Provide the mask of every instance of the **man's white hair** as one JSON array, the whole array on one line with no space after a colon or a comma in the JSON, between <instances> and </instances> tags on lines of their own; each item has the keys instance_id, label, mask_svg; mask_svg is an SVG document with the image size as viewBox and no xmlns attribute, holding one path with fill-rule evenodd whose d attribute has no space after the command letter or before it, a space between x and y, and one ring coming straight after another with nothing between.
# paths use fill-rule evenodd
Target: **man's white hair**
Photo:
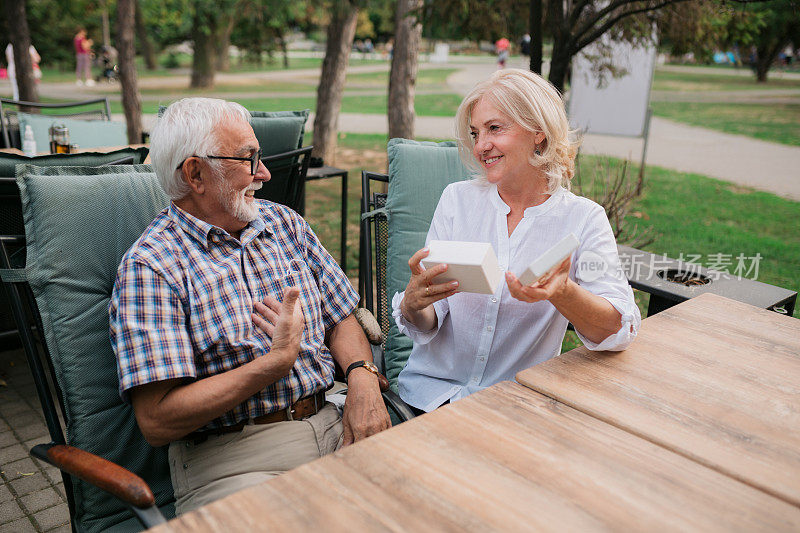
<instances>
[{"instance_id":1,"label":"man's white hair","mask_svg":"<svg viewBox=\"0 0 800 533\"><path fill-rule=\"evenodd\" d=\"M158 120L150 135L150 154L152 165L164 191L173 200L178 200L186 196L190 189L183 180L178 166L188 157L214 155L222 143L216 132L216 127L226 119L240 119L250 122L250 113L240 104L217 99L195 97L182 99L170 105ZM213 164L218 161L208 161Z\"/></svg>"}]
</instances>

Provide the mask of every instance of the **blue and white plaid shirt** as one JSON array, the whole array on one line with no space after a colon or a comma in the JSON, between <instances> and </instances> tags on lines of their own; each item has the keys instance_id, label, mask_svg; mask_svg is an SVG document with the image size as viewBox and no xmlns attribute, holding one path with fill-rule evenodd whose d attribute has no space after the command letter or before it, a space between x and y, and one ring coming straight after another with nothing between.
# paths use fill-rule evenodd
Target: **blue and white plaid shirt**
<instances>
[{"instance_id":1,"label":"blue and white plaid shirt","mask_svg":"<svg viewBox=\"0 0 800 533\"><path fill-rule=\"evenodd\" d=\"M352 313L359 298L345 275L304 220L293 211L281 205L259 201L261 216L242 230L239 242L226 232L191 215L174 204L160 213L124 256L119 267L109 309L111 342L117 356L120 396L127 402L130 388L152 382L177 378L200 379L230 370L269 353L272 339L252 322L254 302L261 301L269 294L281 300L284 289L291 286L300 287L300 300L306 321L299 357L288 375L210 423L209 428L233 424L287 407L297 400L327 387L333 381L333 358L324 343L325 332Z\"/></svg>"}]
</instances>

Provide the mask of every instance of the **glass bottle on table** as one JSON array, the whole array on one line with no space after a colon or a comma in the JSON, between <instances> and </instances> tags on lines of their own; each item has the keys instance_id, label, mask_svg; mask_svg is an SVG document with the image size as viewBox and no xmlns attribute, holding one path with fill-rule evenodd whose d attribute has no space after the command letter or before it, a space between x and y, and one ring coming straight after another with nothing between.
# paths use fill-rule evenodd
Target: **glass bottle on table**
<instances>
[{"instance_id":1,"label":"glass bottle on table","mask_svg":"<svg viewBox=\"0 0 800 533\"><path fill-rule=\"evenodd\" d=\"M36 143L31 126L29 124L25 126L24 139L22 144L23 150L24 155L28 157L33 157L37 155L37 148Z\"/></svg>"}]
</instances>

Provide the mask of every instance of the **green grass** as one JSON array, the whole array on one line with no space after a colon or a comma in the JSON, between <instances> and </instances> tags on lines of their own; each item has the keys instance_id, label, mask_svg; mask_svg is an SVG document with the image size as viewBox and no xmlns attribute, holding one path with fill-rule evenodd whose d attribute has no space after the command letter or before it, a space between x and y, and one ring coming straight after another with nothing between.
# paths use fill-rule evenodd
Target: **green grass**
<instances>
[{"instance_id":1,"label":"green grass","mask_svg":"<svg viewBox=\"0 0 800 533\"><path fill-rule=\"evenodd\" d=\"M389 80L389 71L379 72L355 73L347 75L346 82L347 85L354 84L365 86L387 87ZM458 69L450 68L445 69L419 69L417 77L417 89L424 86L435 85L445 86L447 77Z\"/></svg>"},{"instance_id":2,"label":"green grass","mask_svg":"<svg viewBox=\"0 0 800 533\"><path fill-rule=\"evenodd\" d=\"M316 94L311 93L307 96L294 97L238 98L234 100L248 109L266 111L309 109L315 110L316 102ZM415 105L417 116L438 116L453 117L462 98L455 94L420 94L415 97ZM346 92L342 100L341 112L348 113L386 114L387 110L387 95L380 95L348 96ZM166 105L183 96L182 90L173 94L165 94L163 100L155 102L151 101L142 102L143 113L148 114L157 113L159 105ZM121 102L110 102L112 113L122 113L122 107ZM62 101L51 99L41 99L45 101Z\"/></svg>"},{"instance_id":3,"label":"green grass","mask_svg":"<svg viewBox=\"0 0 800 533\"><path fill-rule=\"evenodd\" d=\"M172 69L168 69L161 66L161 58L159 58L159 68L152 71L145 69L142 57L137 57L137 74L139 78L165 77L183 75L187 75L187 69L191 69L191 57L178 54L179 67ZM243 72L265 72L286 70L283 66L282 57L276 54L271 62L264 61L261 65L247 62L241 64L236 58L231 58L230 73ZM75 80L74 67L60 68L46 65L42 66L43 82L66 82ZM297 58L289 57L289 70L319 68L322 63L322 58ZM353 57L349 65L387 64L386 60L372 59L362 59ZM92 71L95 76L99 73L99 68L93 67Z\"/></svg>"},{"instance_id":4,"label":"green grass","mask_svg":"<svg viewBox=\"0 0 800 533\"><path fill-rule=\"evenodd\" d=\"M218 84L210 89L195 89L183 87L177 88L162 88L152 87L140 89L140 93L145 96L160 95L181 97L190 96L216 95L220 93L244 93L248 92L259 93L279 92L294 93L316 93L317 86L315 84L265 80L249 80L249 83L225 84ZM111 86L108 94L119 94L119 88L115 86Z\"/></svg>"},{"instance_id":5,"label":"green grass","mask_svg":"<svg viewBox=\"0 0 800 533\"><path fill-rule=\"evenodd\" d=\"M772 78L765 83L758 83L753 75L748 77L717 74L667 71L655 70L652 90L661 91L694 92L719 91L734 91L792 89L800 90L800 80Z\"/></svg>"},{"instance_id":6,"label":"green grass","mask_svg":"<svg viewBox=\"0 0 800 533\"><path fill-rule=\"evenodd\" d=\"M800 147L800 104L762 104L650 102L655 115L679 122L695 125L728 133L745 135L755 138Z\"/></svg>"}]
</instances>

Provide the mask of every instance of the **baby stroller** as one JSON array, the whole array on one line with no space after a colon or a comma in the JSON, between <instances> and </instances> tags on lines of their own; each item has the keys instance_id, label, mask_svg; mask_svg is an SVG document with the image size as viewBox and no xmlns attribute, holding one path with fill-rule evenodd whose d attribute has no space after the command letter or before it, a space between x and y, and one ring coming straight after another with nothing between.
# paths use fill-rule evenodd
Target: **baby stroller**
<instances>
[{"instance_id":1,"label":"baby stroller","mask_svg":"<svg viewBox=\"0 0 800 533\"><path fill-rule=\"evenodd\" d=\"M111 82L118 81L119 70L116 62L117 58L117 51L111 46L102 45L100 53L97 59L97 63L100 69L101 73L97 76L96 81L99 82L103 80L110 83Z\"/></svg>"}]
</instances>

